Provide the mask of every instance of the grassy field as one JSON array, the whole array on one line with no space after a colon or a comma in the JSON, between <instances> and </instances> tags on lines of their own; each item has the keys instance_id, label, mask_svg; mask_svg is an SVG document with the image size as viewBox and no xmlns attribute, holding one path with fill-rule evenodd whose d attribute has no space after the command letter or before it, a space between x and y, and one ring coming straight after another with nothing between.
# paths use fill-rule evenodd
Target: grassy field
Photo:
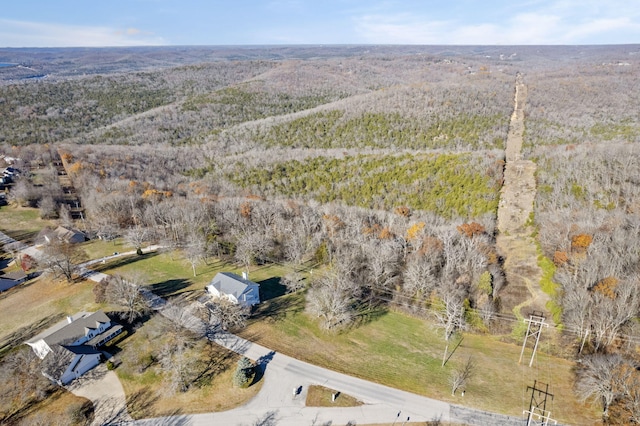
<instances>
[{"instance_id":1,"label":"grassy field","mask_svg":"<svg viewBox=\"0 0 640 426\"><path fill-rule=\"evenodd\" d=\"M518 416L528 407L530 395L526 393L527 386L533 386L534 380L550 384L550 390L555 396L550 408L555 419L571 424L593 424L598 417L596 410L578 402L573 395L572 363L563 359L555 358L539 352L533 367L518 365L521 346L501 342L493 336L466 334L451 345L455 350L444 368L440 366L445 345L441 333L424 321L396 312L381 313L378 317L365 319L359 327L339 334L324 334L303 311L304 301L302 295L296 294L275 299L261 306L259 316L241 333L244 337L287 355L351 375L438 399L482 409ZM449 380L452 370L466 361L470 355L477 364L474 376L466 388L465 396L451 396Z\"/></svg>"},{"instance_id":2,"label":"grassy field","mask_svg":"<svg viewBox=\"0 0 640 426\"><path fill-rule=\"evenodd\" d=\"M7 424L26 425L71 426L82 426L88 424L85 416L75 416L77 412L81 411L93 418L91 401L87 399L77 396L61 388L60 388L40 402L31 406L17 422L11 422ZM0 384L1 388L5 384Z\"/></svg>"},{"instance_id":3,"label":"grassy field","mask_svg":"<svg viewBox=\"0 0 640 426\"><path fill-rule=\"evenodd\" d=\"M57 226L54 221L44 220L40 219L39 213L39 209L8 206L2 206L0 209L0 230L16 240L27 242L32 242L33 240L42 229L48 226L53 227Z\"/></svg>"},{"instance_id":4,"label":"grassy field","mask_svg":"<svg viewBox=\"0 0 640 426\"><path fill-rule=\"evenodd\" d=\"M98 265L94 269L109 274L120 274L124 275L141 274L146 282L156 294L165 297L203 289L218 272L230 272L241 275L243 269L237 265L217 259L199 265L196 269L196 274L194 278L191 266L177 253L150 253L145 255L115 259L103 265ZM260 284L263 292L262 298L267 299L284 294L284 288L279 285L279 278L291 270L285 266L273 265L252 266L249 272L249 279Z\"/></svg>"},{"instance_id":5,"label":"grassy field","mask_svg":"<svg viewBox=\"0 0 640 426\"><path fill-rule=\"evenodd\" d=\"M121 238L110 241L106 241L97 239L84 242L78 245L87 255L89 259L96 259L111 255L116 252L127 252L135 249L131 246L127 246Z\"/></svg>"}]
</instances>

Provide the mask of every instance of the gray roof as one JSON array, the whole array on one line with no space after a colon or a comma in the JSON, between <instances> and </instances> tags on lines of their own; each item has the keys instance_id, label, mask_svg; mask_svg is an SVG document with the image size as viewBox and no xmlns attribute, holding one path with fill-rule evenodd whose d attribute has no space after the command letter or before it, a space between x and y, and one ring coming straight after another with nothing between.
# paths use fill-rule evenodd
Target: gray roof
<instances>
[{"instance_id":1,"label":"gray roof","mask_svg":"<svg viewBox=\"0 0 640 426\"><path fill-rule=\"evenodd\" d=\"M66 320L62 321L44 332L29 340L28 343L34 343L42 339L50 346L58 344L70 343L85 335L88 329L98 328L101 323L110 323L111 319L102 311L91 313L83 312L72 317L73 321L70 323Z\"/></svg>"},{"instance_id":2,"label":"gray roof","mask_svg":"<svg viewBox=\"0 0 640 426\"><path fill-rule=\"evenodd\" d=\"M10 272L0 276L0 278L12 280L23 280L27 278L27 276L25 272L21 270L20 271Z\"/></svg>"},{"instance_id":3,"label":"gray roof","mask_svg":"<svg viewBox=\"0 0 640 426\"><path fill-rule=\"evenodd\" d=\"M258 284L229 272L221 272L216 274L210 284L215 288L222 293L233 295L236 299L240 300L240 296L251 289L259 286Z\"/></svg>"},{"instance_id":4,"label":"gray roof","mask_svg":"<svg viewBox=\"0 0 640 426\"><path fill-rule=\"evenodd\" d=\"M70 242L77 241L84 241L84 234L78 231L62 226L58 226L53 232L58 238L64 241Z\"/></svg>"}]
</instances>

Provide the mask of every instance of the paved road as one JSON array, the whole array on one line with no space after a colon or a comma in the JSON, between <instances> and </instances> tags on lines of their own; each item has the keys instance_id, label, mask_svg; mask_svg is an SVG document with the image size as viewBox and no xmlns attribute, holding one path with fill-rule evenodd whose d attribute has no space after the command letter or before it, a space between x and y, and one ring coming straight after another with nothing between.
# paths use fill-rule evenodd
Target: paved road
<instances>
[{"instance_id":1,"label":"paved road","mask_svg":"<svg viewBox=\"0 0 640 426\"><path fill-rule=\"evenodd\" d=\"M264 347L227 333L219 333L209 338L217 343L254 360L264 369L263 386L258 395L245 405L229 411L221 412L142 420L132 423L139 425L171 424L206 425L250 425L260 420L268 424L282 426L318 425L323 424L344 425L349 424L400 423L407 420L424 422L438 418L445 421L449 420L450 404L370 382L312 365L272 351ZM313 407L305 407L306 392L309 386L314 384L321 385L354 397L362 401L365 405L349 408ZM301 393L294 396L293 390L301 386Z\"/></svg>"}]
</instances>

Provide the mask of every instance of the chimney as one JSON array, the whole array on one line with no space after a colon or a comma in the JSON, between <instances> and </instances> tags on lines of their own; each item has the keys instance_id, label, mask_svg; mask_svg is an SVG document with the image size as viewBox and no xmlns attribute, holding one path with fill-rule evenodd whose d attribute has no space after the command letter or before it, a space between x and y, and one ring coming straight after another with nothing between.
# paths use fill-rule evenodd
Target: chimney
<instances>
[{"instance_id":1,"label":"chimney","mask_svg":"<svg viewBox=\"0 0 640 426\"><path fill-rule=\"evenodd\" d=\"M67 316L66 318L68 323L70 324L74 321L73 320L72 316Z\"/></svg>"},{"instance_id":2,"label":"chimney","mask_svg":"<svg viewBox=\"0 0 640 426\"><path fill-rule=\"evenodd\" d=\"M242 277L244 280L248 280L248 273L245 271L242 272Z\"/></svg>"}]
</instances>

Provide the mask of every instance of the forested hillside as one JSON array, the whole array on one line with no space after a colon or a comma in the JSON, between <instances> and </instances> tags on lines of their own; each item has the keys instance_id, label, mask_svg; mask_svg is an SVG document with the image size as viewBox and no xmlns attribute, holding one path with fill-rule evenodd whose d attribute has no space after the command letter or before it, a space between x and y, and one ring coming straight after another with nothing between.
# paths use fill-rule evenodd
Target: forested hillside
<instances>
[{"instance_id":1,"label":"forested hillside","mask_svg":"<svg viewBox=\"0 0 640 426\"><path fill-rule=\"evenodd\" d=\"M509 286L495 245L497 211L504 182L505 148L513 108L517 72L527 89L522 157L536 163L535 208L526 225L532 227L544 277L534 285L551 299L543 314L554 326L543 340L547 351L583 362L576 368L576 393L586 401L603 402L604 420L617 424L640 421L639 327L640 301L640 54L639 46L581 47L367 47L235 48L169 48L163 57L156 49L114 49L100 53L69 50L0 51L0 60L23 65L0 70L0 153L14 158L24 175L11 186L8 197L13 204L40 208L42 217L71 223L64 189L50 165L61 158L87 215L80 224L90 236L110 239L123 235L134 247L149 241L179 250L194 266L202 259L224 257L244 266L281 262L292 265L313 264L325 271L305 285L306 312L328 331L347 330L375 310L398 309L429 320L443 329L446 342L460 332L492 333L520 344L526 329L501 302L501 293ZM612 390L605 395L596 382L607 382Z\"/></svg>"}]
</instances>

